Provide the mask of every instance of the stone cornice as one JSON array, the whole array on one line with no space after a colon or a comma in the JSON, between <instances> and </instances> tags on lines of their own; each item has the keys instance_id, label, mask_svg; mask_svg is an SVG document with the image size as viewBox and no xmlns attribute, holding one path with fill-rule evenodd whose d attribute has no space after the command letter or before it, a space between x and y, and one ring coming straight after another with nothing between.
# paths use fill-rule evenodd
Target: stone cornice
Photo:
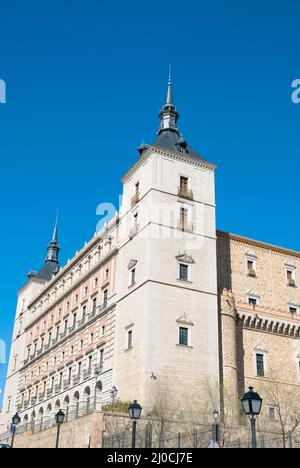
<instances>
[{"instance_id":1,"label":"stone cornice","mask_svg":"<svg viewBox=\"0 0 300 468\"><path fill-rule=\"evenodd\" d=\"M287 337L299 339L300 335L300 323L292 320L284 320L279 318L273 317L259 316L258 314L247 312L244 313L238 312L237 323L241 325L244 328L256 331L275 334Z\"/></svg>"},{"instance_id":2,"label":"stone cornice","mask_svg":"<svg viewBox=\"0 0 300 468\"><path fill-rule=\"evenodd\" d=\"M270 250L288 256L292 256L300 259L300 252L277 246L259 241L233 234L221 231L217 231L217 238L222 238L238 242L247 245L254 246L261 249L266 250Z\"/></svg>"},{"instance_id":3,"label":"stone cornice","mask_svg":"<svg viewBox=\"0 0 300 468\"><path fill-rule=\"evenodd\" d=\"M136 171L138 169L143 165L150 156L154 153L174 159L188 163L195 166L213 171L218 167L215 165L200 159L199 160L191 158L189 156L166 149L162 149L153 145L146 150L138 160L126 174L122 177L122 182L125 183L129 180Z\"/></svg>"}]
</instances>

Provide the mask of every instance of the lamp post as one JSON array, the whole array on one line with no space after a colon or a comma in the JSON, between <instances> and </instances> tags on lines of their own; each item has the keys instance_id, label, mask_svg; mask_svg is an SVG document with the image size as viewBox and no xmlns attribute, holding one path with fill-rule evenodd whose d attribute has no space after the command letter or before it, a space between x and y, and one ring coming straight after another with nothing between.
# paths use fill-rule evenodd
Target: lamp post
<instances>
[{"instance_id":1,"label":"lamp post","mask_svg":"<svg viewBox=\"0 0 300 468\"><path fill-rule=\"evenodd\" d=\"M219 412L216 410L214 410L213 415L214 419L213 430L213 440L215 445L219 444L219 426L218 422L219 418Z\"/></svg>"},{"instance_id":2,"label":"lamp post","mask_svg":"<svg viewBox=\"0 0 300 468\"><path fill-rule=\"evenodd\" d=\"M132 448L135 449L136 447L136 436L137 420L139 420L142 412L142 408L138 403L136 399L130 406L128 409L130 420L131 418L132 424Z\"/></svg>"},{"instance_id":3,"label":"lamp post","mask_svg":"<svg viewBox=\"0 0 300 468\"><path fill-rule=\"evenodd\" d=\"M257 448L256 429L256 417L260 414L262 406L263 401L261 397L255 392L253 387L249 387L249 392L245 393L241 401L243 408L245 414L250 418L251 424L252 444L252 448Z\"/></svg>"},{"instance_id":4,"label":"lamp post","mask_svg":"<svg viewBox=\"0 0 300 468\"><path fill-rule=\"evenodd\" d=\"M56 449L60 448L59 447L60 432L61 426L64 422L65 418L65 415L63 411L61 410L56 414L55 418L57 426L57 434L56 445Z\"/></svg>"},{"instance_id":5,"label":"lamp post","mask_svg":"<svg viewBox=\"0 0 300 468\"><path fill-rule=\"evenodd\" d=\"M115 387L117 386L113 386L110 392L112 400L113 406L113 407L115 406L115 402L118 392L117 388Z\"/></svg>"},{"instance_id":6,"label":"lamp post","mask_svg":"<svg viewBox=\"0 0 300 468\"><path fill-rule=\"evenodd\" d=\"M14 446L14 442L15 438L16 428L20 423L21 422L21 418L19 416L17 412L14 417L13 415L12 422L12 432L13 430L12 437L11 448L15 447Z\"/></svg>"}]
</instances>

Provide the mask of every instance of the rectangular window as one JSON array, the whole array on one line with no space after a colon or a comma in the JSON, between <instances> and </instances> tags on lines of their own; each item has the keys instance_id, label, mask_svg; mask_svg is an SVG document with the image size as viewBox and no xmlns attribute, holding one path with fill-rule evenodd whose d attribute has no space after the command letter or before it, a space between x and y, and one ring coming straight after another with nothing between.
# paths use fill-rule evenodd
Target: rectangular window
<instances>
[{"instance_id":1,"label":"rectangular window","mask_svg":"<svg viewBox=\"0 0 300 468\"><path fill-rule=\"evenodd\" d=\"M188 227L188 209L182 207L180 210L180 226L179 226L182 231L185 231Z\"/></svg>"},{"instance_id":2,"label":"rectangular window","mask_svg":"<svg viewBox=\"0 0 300 468\"><path fill-rule=\"evenodd\" d=\"M136 270L134 269L132 270L131 271L131 285L134 285L136 282Z\"/></svg>"},{"instance_id":3,"label":"rectangular window","mask_svg":"<svg viewBox=\"0 0 300 468\"><path fill-rule=\"evenodd\" d=\"M88 371L91 372L92 368L92 361L93 357L91 356L89 356L88 361Z\"/></svg>"},{"instance_id":4,"label":"rectangular window","mask_svg":"<svg viewBox=\"0 0 300 468\"><path fill-rule=\"evenodd\" d=\"M96 311L97 303L97 298L95 298L93 299L93 303L92 308L94 309L92 309L94 313Z\"/></svg>"},{"instance_id":5,"label":"rectangular window","mask_svg":"<svg viewBox=\"0 0 300 468\"><path fill-rule=\"evenodd\" d=\"M251 276L256 276L255 267L255 265L253 261L249 260L247 262L248 275Z\"/></svg>"},{"instance_id":6,"label":"rectangular window","mask_svg":"<svg viewBox=\"0 0 300 468\"><path fill-rule=\"evenodd\" d=\"M189 279L189 269L188 265L184 264L180 264L179 269L179 279L183 281L188 281Z\"/></svg>"},{"instance_id":7,"label":"rectangular window","mask_svg":"<svg viewBox=\"0 0 300 468\"><path fill-rule=\"evenodd\" d=\"M180 327L179 332L179 344L183 346L188 346L189 344L189 329L184 327Z\"/></svg>"},{"instance_id":8,"label":"rectangular window","mask_svg":"<svg viewBox=\"0 0 300 468\"><path fill-rule=\"evenodd\" d=\"M187 192L188 188L189 179L187 177L181 176L180 179L180 190L183 192Z\"/></svg>"},{"instance_id":9,"label":"rectangular window","mask_svg":"<svg viewBox=\"0 0 300 468\"><path fill-rule=\"evenodd\" d=\"M249 305L256 306L257 304L257 299L253 298L248 298L248 301Z\"/></svg>"},{"instance_id":10,"label":"rectangular window","mask_svg":"<svg viewBox=\"0 0 300 468\"><path fill-rule=\"evenodd\" d=\"M108 290L104 290L103 293L103 305L106 306L107 306L108 300Z\"/></svg>"},{"instance_id":11,"label":"rectangular window","mask_svg":"<svg viewBox=\"0 0 300 468\"><path fill-rule=\"evenodd\" d=\"M294 286L292 287L296 286L296 283L294 277L294 272L292 270L288 270L287 273L287 282L289 286Z\"/></svg>"},{"instance_id":12,"label":"rectangular window","mask_svg":"<svg viewBox=\"0 0 300 468\"><path fill-rule=\"evenodd\" d=\"M127 343L128 349L131 349L133 346L133 332L131 329L128 333L128 345Z\"/></svg>"},{"instance_id":13,"label":"rectangular window","mask_svg":"<svg viewBox=\"0 0 300 468\"><path fill-rule=\"evenodd\" d=\"M256 354L256 360L257 376L262 377L266 376L265 375L264 357L264 355L262 354Z\"/></svg>"},{"instance_id":14,"label":"rectangular window","mask_svg":"<svg viewBox=\"0 0 300 468\"><path fill-rule=\"evenodd\" d=\"M99 353L99 359L100 367L102 370L104 363L104 349L101 349Z\"/></svg>"}]
</instances>

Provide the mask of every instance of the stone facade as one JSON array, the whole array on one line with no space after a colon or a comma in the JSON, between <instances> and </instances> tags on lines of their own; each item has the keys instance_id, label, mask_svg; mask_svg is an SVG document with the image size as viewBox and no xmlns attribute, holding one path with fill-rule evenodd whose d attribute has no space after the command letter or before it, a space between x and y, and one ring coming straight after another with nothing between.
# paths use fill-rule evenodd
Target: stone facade
<instances>
[{"instance_id":1,"label":"stone facade","mask_svg":"<svg viewBox=\"0 0 300 468\"><path fill-rule=\"evenodd\" d=\"M295 407L289 411L299 412L300 380L300 298L299 286L300 253L229 234L218 232L218 283L220 299L220 337L222 380L229 394L241 396L246 388L251 385L264 396L265 402L263 409L267 420L279 411L279 395L284 406Z\"/></svg>"}]
</instances>

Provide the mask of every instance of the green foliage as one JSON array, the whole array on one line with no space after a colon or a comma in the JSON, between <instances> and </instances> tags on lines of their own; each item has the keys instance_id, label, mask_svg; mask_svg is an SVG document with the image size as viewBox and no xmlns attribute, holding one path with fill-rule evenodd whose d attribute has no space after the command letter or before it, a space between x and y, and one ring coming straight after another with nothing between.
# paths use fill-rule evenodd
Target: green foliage
<instances>
[{"instance_id":1,"label":"green foliage","mask_svg":"<svg viewBox=\"0 0 300 468\"><path fill-rule=\"evenodd\" d=\"M102 406L102 411L104 412L119 413L128 415L128 409L131 404L131 402L124 402L117 400L114 404L112 403Z\"/></svg>"}]
</instances>

